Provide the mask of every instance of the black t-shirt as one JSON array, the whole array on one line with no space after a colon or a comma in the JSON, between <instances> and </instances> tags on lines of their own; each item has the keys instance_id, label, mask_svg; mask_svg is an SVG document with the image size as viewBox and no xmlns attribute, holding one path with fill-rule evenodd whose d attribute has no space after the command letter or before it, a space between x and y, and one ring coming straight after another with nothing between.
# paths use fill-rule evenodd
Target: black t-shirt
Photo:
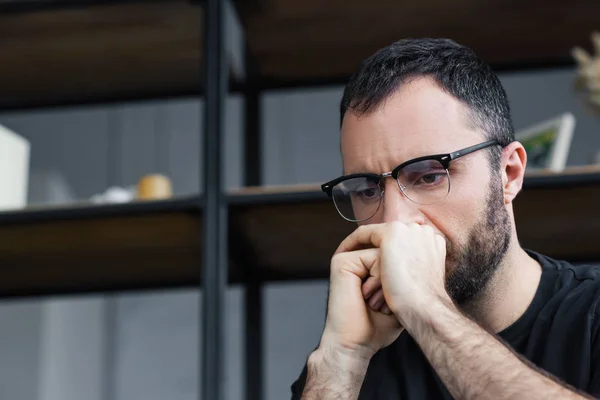
<instances>
[{"instance_id":1,"label":"black t-shirt","mask_svg":"<svg viewBox=\"0 0 600 400\"><path fill-rule=\"evenodd\" d=\"M542 265L542 273L540 283L533 300L524 314L513 324L498 334L510 346L538 366L571 385L600 398L600 345L599 341L600 311L597 306L600 299L600 266L576 266L529 251L528 253ZM452 399L451 395L437 375L414 340L405 331L393 344L379 351L371 360L360 393L360 399L410 400L415 399ZM292 399L300 399L306 379L306 365L299 378L292 386Z\"/></svg>"}]
</instances>

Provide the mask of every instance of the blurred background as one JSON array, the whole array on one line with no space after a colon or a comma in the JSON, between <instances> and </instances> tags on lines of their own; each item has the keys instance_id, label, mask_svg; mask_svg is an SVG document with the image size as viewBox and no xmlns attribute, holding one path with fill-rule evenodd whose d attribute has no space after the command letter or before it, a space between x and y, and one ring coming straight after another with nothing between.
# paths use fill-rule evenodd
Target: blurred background
<instances>
[{"instance_id":1,"label":"blurred background","mask_svg":"<svg viewBox=\"0 0 600 400\"><path fill-rule=\"evenodd\" d=\"M196 276L200 268L191 205L203 189L202 135L204 127L203 64L204 58L203 1L0 0L0 159L0 223L0 374L0 398L18 400L186 400L199 398L201 305ZM338 107L344 84L361 60L396 40L407 37L448 37L471 47L496 69L508 94L516 130L530 133L540 126L565 130L561 117L568 114L573 121L559 150L559 171L579 167L600 183L600 119L593 104L593 76L600 82L600 61L593 67L594 31L600 29L600 2L533 1L419 0L391 1L241 0L225 3L225 54L229 85L224 114L223 156L225 189L235 194L247 186L311 185L316 193L319 184L340 174ZM289 387L299 374L310 351L317 345L323 325L327 284L325 259L321 274L262 281L262 360L257 357L255 367L262 372L262 399L289 398ZM225 321L226 399L246 398L244 349L246 301L243 282L232 282L226 293ZM322 228L316 220L306 235L318 241ZM183 222L164 222L159 216L180 213ZM142 195L143 178L150 179L150 195ZM599 212L586 219L598 228Z\"/></svg>"}]
</instances>

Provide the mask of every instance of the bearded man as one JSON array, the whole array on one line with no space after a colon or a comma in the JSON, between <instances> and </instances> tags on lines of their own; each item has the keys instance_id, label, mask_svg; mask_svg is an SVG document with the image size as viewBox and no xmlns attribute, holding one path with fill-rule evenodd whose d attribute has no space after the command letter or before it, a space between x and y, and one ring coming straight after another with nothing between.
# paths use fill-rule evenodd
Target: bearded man
<instances>
[{"instance_id":1,"label":"bearded man","mask_svg":"<svg viewBox=\"0 0 600 400\"><path fill-rule=\"evenodd\" d=\"M331 261L327 316L322 337L292 388L292 399L578 399L600 396L600 319L597 307L600 297L599 268L591 266L575 266L520 247L512 204L522 187L527 158L523 145L516 141L506 93L496 75L471 49L446 39L399 40L365 60L346 86L341 103L341 146L344 175L322 185L341 217L359 226L340 244Z\"/></svg>"}]
</instances>

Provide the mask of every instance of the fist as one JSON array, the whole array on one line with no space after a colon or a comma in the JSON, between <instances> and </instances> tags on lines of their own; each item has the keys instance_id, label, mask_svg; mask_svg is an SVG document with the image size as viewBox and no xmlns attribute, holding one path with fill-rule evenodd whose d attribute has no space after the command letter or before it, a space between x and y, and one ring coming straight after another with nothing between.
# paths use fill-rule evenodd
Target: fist
<instances>
[{"instance_id":1,"label":"fist","mask_svg":"<svg viewBox=\"0 0 600 400\"><path fill-rule=\"evenodd\" d=\"M356 240L363 242L367 239L374 246L379 246L381 253L380 262L369 270L369 277L362 285L363 296L372 310L391 314L390 308L399 318L403 313L403 306L408 311L418 309L432 297L448 298L445 288L445 272L446 242L442 235L438 234L429 226L414 224L407 225L399 222L387 223L389 224L371 225L365 229L369 231L368 237L357 235Z\"/></svg>"},{"instance_id":2,"label":"fist","mask_svg":"<svg viewBox=\"0 0 600 400\"><path fill-rule=\"evenodd\" d=\"M430 226L414 224L407 225L395 222L386 225L381 229L378 247L380 248L380 276L381 286L386 303L390 310L402 321L403 317L428 306L432 300L448 297L445 287L445 273L446 243L444 238L433 230Z\"/></svg>"},{"instance_id":3,"label":"fist","mask_svg":"<svg viewBox=\"0 0 600 400\"><path fill-rule=\"evenodd\" d=\"M407 318L418 314L434 301L449 297L445 289L445 268L446 246L444 238L427 225L392 223L360 226L341 243L332 260L327 320L321 345L349 350L357 354L365 354L369 357L381 348L392 343L407 325Z\"/></svg>"},{"instance_id":4,"label":"fist","mask_svg":"<svg viewBox=\"0 0 600 400\"><path fill-rule=\"evenodd\" d=\"M380 349L392 343L402 333L402 328L395 316L390 313L386 314L369 309L363 296L361 288L363 283L369 276L369 270L379 270L380 258L380 249L373 247L361 249L351 237L354 233L339 246L331 261L328 305L326 322L320 346L338 353L342 352L361 359L368 359Z\"/></svg>"}]
</instances>

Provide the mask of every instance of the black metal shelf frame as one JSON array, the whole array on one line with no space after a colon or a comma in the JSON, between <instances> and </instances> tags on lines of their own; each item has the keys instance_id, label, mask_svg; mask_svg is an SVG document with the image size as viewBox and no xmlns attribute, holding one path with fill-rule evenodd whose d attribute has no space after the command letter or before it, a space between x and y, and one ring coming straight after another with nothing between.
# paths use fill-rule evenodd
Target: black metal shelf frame
<instances>
[{"instance_id":1,"label":"black metal shelf frame","mask_svg":"<svg viewBox=\"0 0 600 400\"><path fill-rule=\"evenodd\" d=\"M201 277L202 300L200 321L202 321L202 341L199 347L201 351L202 378L199 393L200 399L224 400L225 379L224 352L224 318L225 306L224 302L228 271L227 267L227 206L223 188L223 170L221 160L221 145L224 135L224 117L228 70L225 58L225 6L223 0L208 0L206 4L204 24L206 41L204 63L206 95L204 105L205 109L204 138L204 253Z\"/></svg>"},{"instance_id":2,"label":"black metal shelf frame","mask_svg":"<svg viewBox=\"0 0 600 400\"><path fill-rule=\"evenodd\" d=\"M224 301L228 278L228 257L227 240L230 236L236 238L236 254L245 269L245 385L246 399L251 400L263 399L263 311L262 292L263 284L257 263L252 263L256 258L250 247L246 245L240 232L228 232L228 201L223 189L224 177L221 156L221 147L224 136L225 99L232 86L226 57L225 24L226 0L207 0L202 2L205 8L203 25L205 29L204 84L205 89L204 166L204 256L201 276L203 299L201 312L202 330L202 379L199 399L224 400L224 346ZM260 186L262 173L261 146L261 89L257 84L259 75L256 64L250 55L246 44L244 51L245 65L245 83L240 91L244 97L244 186Z\"/></svg>"}]
</instances>

